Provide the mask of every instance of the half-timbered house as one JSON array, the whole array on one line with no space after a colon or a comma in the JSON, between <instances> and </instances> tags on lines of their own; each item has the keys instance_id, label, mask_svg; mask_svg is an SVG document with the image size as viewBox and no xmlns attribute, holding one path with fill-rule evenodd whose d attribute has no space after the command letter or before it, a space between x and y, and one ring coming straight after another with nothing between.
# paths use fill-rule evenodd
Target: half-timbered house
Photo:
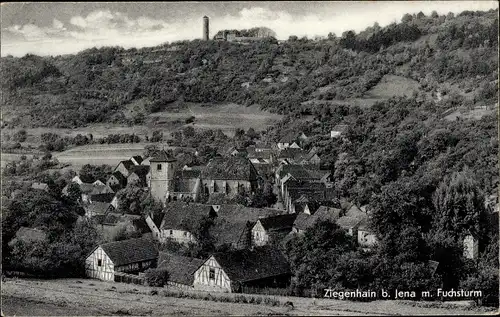
<instances>
[{"instance_id":1,"label":"half-timbered house","mask_svg":"<svg viewBox=\"0 0 500 317\"><path fill-rule=\"evenodd\" d=\"M85 264L86 275L91 278L99 279L105 281L115 281L115 273L119 272L132 274L136 274L156 265L158 254L157 246L151 240L143 239L130 239L102 244L96 247L86 259Z\"/></svg>"},{"instance_id":2,"label":"half-timbered house","mask_svg":"<svg viewBox=\"0 0 500 317\"><path fill-rule=\"evenodd\" d=\"M290 282L291 273L289 265L285 257L279 250L266 246L252 249L246 249L226 252L216 253L212 255L198 268L194 274L194 288L199 290L229 292L241 292L243 287L287 287Z\"/></svg>"}]
</instances>

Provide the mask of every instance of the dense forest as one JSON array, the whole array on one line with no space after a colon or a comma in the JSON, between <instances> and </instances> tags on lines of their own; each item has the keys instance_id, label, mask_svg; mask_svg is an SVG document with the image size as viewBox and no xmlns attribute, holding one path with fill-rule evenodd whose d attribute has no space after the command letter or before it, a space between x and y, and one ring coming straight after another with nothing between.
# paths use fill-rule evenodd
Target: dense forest
<instances>
[{"instance_id":1,"label":"dense forest","mask_svg":"<svg viewBox=\"0 0 500 317\"><path fill-rule=\"evenodd\" d=\"M125 50L117 47L90 49L75 55L50 57L27 55L21 58L2 57L2 100L4 116L3 128L53 127L72 128L99 122L134 123L137 118L126 117L126 106L140 99L148 100L143 116L166 109L176 102L259 104L264 109L285 115L283 121L263 132L262 139L272 142L291 132L303 132L309 137L304 146L308 150L316 146L324 168L331 169L339 196L360 205L368 205L373 216L370 225L380 240L379 247L368 253L357 249L332 223L321 223L303 237L292 241L285 247L294 271L294 286L300 295L301 290L334 286L338 289L373 288L404 289L453 288L482 289L491 298L498 297L498 218L491 212L498 200L498 91L498 9L485 12L466 11L456 15L420 14L403 16L401 22L382 27L376 24L359 33L348 31L340 36L330 33L326 39L314 40L292 36L282 43L270 38L244 45L222 41L184 41L151 48ZM202 147L203 157L212 157L214 148L206 146L230 141L223 133L199 132L186 128L173 133L174 144ZM393 94L359 106L355 101L369 99L374 89L388 78L411 81L415 86L409 94ZM480 240L478 261L463 258L462 240L470 233ZM330 131L340 124L348 126L345 134L339 139L330 139ZM427 264L430 259L440 263L434 279ZM21 215L28 211L15 206ZM72 220L70 230L77 230ZM242 139L244 130L235 136Z\"/></svg>"}]
</instances>

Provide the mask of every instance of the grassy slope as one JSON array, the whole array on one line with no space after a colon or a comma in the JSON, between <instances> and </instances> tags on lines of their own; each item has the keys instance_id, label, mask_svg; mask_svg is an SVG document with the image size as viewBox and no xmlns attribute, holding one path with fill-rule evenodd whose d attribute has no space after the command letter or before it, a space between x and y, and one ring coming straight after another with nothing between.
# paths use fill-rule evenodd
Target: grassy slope
<instances>
[{"instance_id":1,"label":"grassy slope","mask_svg":"<svg viewBox=\"0 0 500 317\"><path fill-rule=\"evenodd\" d=\"M56 315L116 315L122 313L139 316L160 315L255 315L266 314L317 315L412 315L478 314L493 310L484 309L470 310L464 307L431 303L422 308L417 302L399 301L352 302L327 299L317 299L275 296L282 304L288 301L292 301L294 305L294 310L281 306L274 306L206 301L202 301L186 298L164 297L160 288L158 296L147 295L152 288L143 286L87 280L68 279L52 280L40 280L8 279L2 286L2 296L4 300L3 311L5 315L55 315L50 313L50 308L56 308ZM221 296L221 293L212 293L213 296ZM234 296L229 293L223 296ZM259 295L245 295L249 297Z\"/></svg>"}]
</instances>

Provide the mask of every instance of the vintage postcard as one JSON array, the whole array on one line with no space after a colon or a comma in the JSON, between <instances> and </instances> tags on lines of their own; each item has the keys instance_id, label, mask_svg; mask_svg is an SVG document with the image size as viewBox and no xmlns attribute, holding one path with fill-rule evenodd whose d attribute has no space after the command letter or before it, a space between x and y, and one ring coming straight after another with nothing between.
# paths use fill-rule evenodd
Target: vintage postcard
<instances>
[{"instance_id":1,"label":"vintage postcard","mask_svg":"<svg viewBox=\"0 0 500 317\"><path fill-rule=\"evenodd\" d=\"M30 2L1 4L1 263L1 316L340 315L481 315L498 313L499 301L498 29L499 10L497 1L377 1L203 2Z\"/></svg>"}]
</instances>

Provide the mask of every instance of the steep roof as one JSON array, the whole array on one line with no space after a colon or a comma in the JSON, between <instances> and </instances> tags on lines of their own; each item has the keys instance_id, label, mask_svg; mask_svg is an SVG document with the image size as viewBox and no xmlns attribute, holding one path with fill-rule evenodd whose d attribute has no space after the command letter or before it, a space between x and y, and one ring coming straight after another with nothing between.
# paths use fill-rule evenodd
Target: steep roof
<instances>
[{"instance_id":1,"label":"steep roof","mask_svg":"<svg viewBox=\"0 0 500 317\"><path fill-rule=\"evenodd\" d=\"M169 155L165 150L161 150L154 156L150 159L150 162L172 162L176 161L176 159Z\"/></svg>"},{"instance_id":2,"label":"steep roof","mask_svg":"<svg viewBox=\"0 0 500 317\"><path fill-rule=\"evenodd\" d=\"M188 169L184 169L182 170L176 170L174 174L174 177L182 179L190 179L199 178L201 174L201 171L199 170L194 169L186 170Z\"/></svg>"},{"instance_id":3,"label":"steep roof","mask_svg":"<svg viewBox=\"0 0 500 317\"><path fill-rule=\"evenodd\" d=\"M204 262L204 260L196 258L181 256L170 253L164 252L160 252L158 262L159 263L158 267L163 268L167 270L169 274L169 281L181 284L188 285L193 285L194 279L194 273Z\"/></svg>"},{"instance_id":4,"label":"steep roof","mask_svg":"<svg viewBox=\"0 0 500 317\"><path fill-rule=\"evenodd\" d=\"M192 230L192 226L196 224L205 216L212 216L212 217L216 215L211 206L207 205L192 203L186 203L178 201L167 203L164 209L164 216L159 229L173 229Z\"/></svg>"},{"instance_id":5,"label":"steep roof","mask_svg":"<svg viewBox=\"0 0 500 317\"><path fill-rule=\"evenodd\" d=\"M104 193L100 194L94 194L90 195L90 201L94 202L98 202L111 203L113 199L116 194L114 193Z\"/></svg>"},{"instance_id":6,"label":"steep roof","mask_svg":"<svg viewBox=\"0 0 500 317\"><path fill-rule=\"evenodd\" d=\"M142 156L138 155L134 156L132 156L132 160L133 159L139 164L141 164L143 160Z\"/></svg>"},{"instance_id":7,"label":"steep roof","mask_svg":"<svg viewBox=\"0 0 500 317\"><path fill-rule=\"evenodd\" d=\"M308 153L299 148L286 148L281 150L280 150L278 154L278 158L284 158L297 159Z\"/></svg>"},{"instance_id":8,"label":"steep roof","mask_svg":"<svg viewBox=\"0 0 500 317\"><path fill-rule=\"evenodd\" d=\"M292 143L296 141L298 137L297 133L296 133L292 131L283 136L279 141L279 143Z\"/></svg>"},{"instance_id":9,"label":"steep roof","mask_svg":"<svg viewBox=\"0 0 500 317\"><path fill-rule=\"evenodd\" d=\"M247 159L243 157L239 156L233 156L229 157L216 157L210 160L210 161L205 168L202 173L202 178L206 180L210 179L241 180L252 181L257 179L257 172L255 168L251 162Z\"/></svg>"},{"instance_id":10,"label":"steep roof","mask_svg":"<svg viewBox=\"0 0 500 317\"><path fill-rule=\"evenodd\" d=\"M299 213L296 218L292 226L300 230L304 230L308 228L310 225L309 226L311 216L305 213Z\"/></svg>"},{"instance_id":11,"label":"steep roof","mask_svg":"<svg viewBox=\"0 0 500 317\"><path fill-rule=\"evenodd\" d=\"M267 208L257 208L247 207L240 205L232 205L227 204L223 205L220 205L220 208L217 212L218 218L225 219L230 222L245 222L249 221L252 222L256 222L260 218L282 214L286 211L283 210Z\"/></svg>"},{"instance_id":12,"label":"steep roof","mask_svg":"<svg viewBox=\"0 0 500 317\"><path fill-rule=\"evenodd\" d=\"M130 239L102 244L101 247L111 260L115 266L119 266L150 260L155 260L158 256L158 251L156 245L150 240L138 238L140 239Z\"/></svg>"},{"instance_id":13,"label":"steep roof","mask_svg":"<svg viewBox=\"0 0 500 317\"><path fill-rule=\"evenodd\" d=\"M140 177L144 177L149 173L150 167L151 166L143 165L135 165L130 168L130 173L134 173L138 175Z\"/></svg>"},{"instance_id":14,"label":"steep roof","mask_svg":"<svg viewBox=\"0 0 500 317\"><path fill-rule=\"evenodd\" d=\"M125 185L127 181L127 179L121 172L117 171L114 171L111 176L115 177L121 185Z\"/></svg>"},{"instance_id":15,"label":"steep roof","mask_svg":"<svg viewBox=\"0 0 500 317\"><path fill-rule=\"evenodd\" d=\"M337 221L337 223L340 227L348 229L353 228L357 225L360 224L361 220L359 220L359 219L347 216L342 216L344 217L340 217Z\"/></svg>"},{"instance_id":16,"label":"steep roof","mask_svg":"<svg viewBox=\"0 0 500 317\"><path fill-rule=\"evenodd\" d=\"M211 235L214 239L215 246L230 245L238 247L248 247L249 242L249 234L251 227L252 223L250 222L239 221L235 222L220 218L216 218L214 222L214 226L210 230Z\"/></svg>"},{"instance_id":17,"label":"steep roof","mask_svg":"<svg viewBox=\"0 0 500 317\"><path fill-rule=\"evenodd\" d=\"M304 167L305 166L295 164L291 164L289 165L282 165L279 170L278 174L280 178L284 177L288 174L292 175L296 180L300 180L319 179L320 177L311 173L312 172Z\"/></svg>"},{"instance_id":18,"label":"steep roof","mask_svg":"<svg viewBox=\"0 0 500 317\"><path fill-rule=\"evenodd\" d=\"M295 214L286 214L268 217L259 219L260 222L266 231L278 230L283 229L291 229L296 218L297 218L297 214L293 213Z\"/></svg>"},{"instance_id":19,"label":"steep roof","mask_svg":"<svg viewBox=\"0 0 500 317\"><path fill-rule=\"evenodd\" d=\"M284 274L290 274L290 267L284 255L278 250L268 246L263 246L250 250L246 249L212 254L213 256L218 263L231 280L241 282L251 281Z\"/></svg>"},{"instance_id":20,"label":"steep roof","mask_svg":"<svg viewBox=\"0 0 500 317\"><path fill-rule=\"evenodd\" d=\"M104 202L94 201L90 204L86 204L82 207L84 208L86 212L90 213L93 215L101 214L104 215L110 208L114 209L114 207L108 202Z\"/></svg>"},{"instance_id":21,"label":"steep roof","mask_svg":"<svg viewBox=\"0 0 500 317\"><path fill-rule=\"evenodd\" d=\"M129 170L132 166L136 166L135 165L130 159L128 160L124 160L119 162L117 165L118 167L121 164L123 164L126 169Z\"/></svg>"}]
</instances>

